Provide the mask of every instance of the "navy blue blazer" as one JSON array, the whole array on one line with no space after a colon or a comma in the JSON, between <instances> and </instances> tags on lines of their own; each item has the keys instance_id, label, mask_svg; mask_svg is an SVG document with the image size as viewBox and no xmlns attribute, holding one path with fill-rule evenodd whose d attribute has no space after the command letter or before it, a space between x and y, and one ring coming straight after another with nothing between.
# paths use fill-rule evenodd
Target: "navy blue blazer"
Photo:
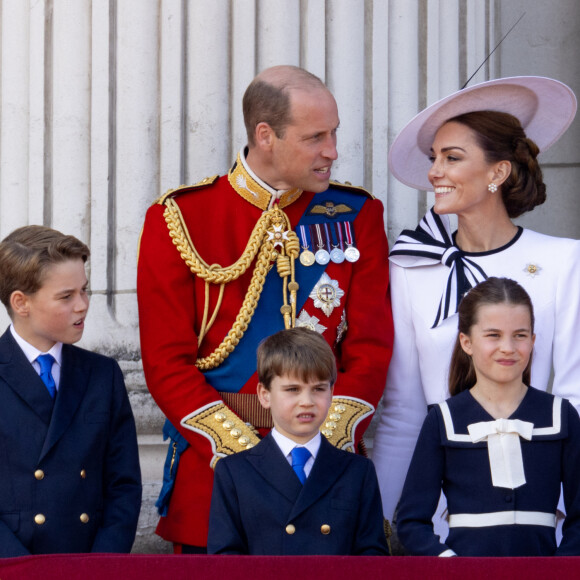
<instances>
[{"instance_id":1,"label":"navy blue blazer","mask_svg":"<svg viewBox=\"0 0 580 580\"><path fill-rule=\"evenodd\" d=\"M60 384L56 399L52 400L44 384L8 330L0 340L0 556L5 557L45 553L103 552L129 552L134 540L141 499L141 481L135 424L120 368L113 359L69 345L63 345Z\"/></svg>"},{"instance_id":2,"label":"navy blue blazer","mask_svg":"<svg viewBox=\"0 0 580 580\"><path fill-rule=\"evenodd\" d=\"M308 478L303 486L272 436L268 434L256 447L219 460L216 466L210 515L208 553L266 555L389 555L384 532L381 500L374 465L366 458L335 448L323 436L320 448Z\"/></svg>"}]
</instances>

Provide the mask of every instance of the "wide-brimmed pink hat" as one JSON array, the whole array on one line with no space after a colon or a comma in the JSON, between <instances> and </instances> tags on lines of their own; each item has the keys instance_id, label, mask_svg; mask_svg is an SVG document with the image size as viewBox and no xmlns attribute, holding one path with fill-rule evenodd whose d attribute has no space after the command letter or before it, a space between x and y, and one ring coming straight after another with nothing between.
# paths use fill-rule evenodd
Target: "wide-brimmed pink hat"
<instances>
[{"instance_id":1,"label":"wide-brimmed pink hat","mask_svg":"<svg viewBox=\"0 0 580 580\"><path fill-rule=\"evenodd\" d=\"M532 76L522 76L492 80L463 89L429 106L413 118L398 134L389 151L389 168L396 178L408 186L422 190L432 189L427 177L431 164L429 156L436 132L449 119L464 113L482 110L491 110L509 113L518 118L528 137L538 145L540 152L544 152L559 139L573 121L577 107L576 97L568 86L551 78Z\"/></svg>"}]
</instances>

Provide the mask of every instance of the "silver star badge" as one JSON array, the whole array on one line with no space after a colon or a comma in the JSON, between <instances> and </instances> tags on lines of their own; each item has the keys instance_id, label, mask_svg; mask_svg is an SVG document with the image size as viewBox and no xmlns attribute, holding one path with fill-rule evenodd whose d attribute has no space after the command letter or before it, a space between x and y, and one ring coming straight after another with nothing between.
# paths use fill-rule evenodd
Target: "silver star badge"
<instances>
[{"instance_id":1,"label":"silver star badge","mask_svg":"<svg viewBox=\"0 0 580 580\"><path fill-rule=\"evenodd\" d=\"M317 317L309 315L306 310L302 310L296 322L296 327L306 327L321 334L328 328L318 323L320 322Z\"/></svg>"},{"instance_id":2,"label":"silver star badge","mask_svg":"<svg viewBox=\"0 0 580 580\"><path fill-rule=\"evenodd\" d=\"M340 298L344 295L344 291L340 289L337 281L332 279L324 272L316 285L310 294L310 298L314 301L314 306L321 309L326 316L330 316L334 309L336 307L340 306Z\"/></svg>"}]
</instances>

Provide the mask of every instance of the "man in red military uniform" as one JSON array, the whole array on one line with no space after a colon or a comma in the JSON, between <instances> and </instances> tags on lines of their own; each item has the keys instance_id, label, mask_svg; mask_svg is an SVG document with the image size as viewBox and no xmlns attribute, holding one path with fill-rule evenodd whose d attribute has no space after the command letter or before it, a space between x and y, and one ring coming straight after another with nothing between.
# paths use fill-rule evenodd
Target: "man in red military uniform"
<instances>
[{"instance_id":1,"label":"man in red military uniform","mask_svg":"<svg viewBox=\"0 0 580 580\"><path fill-rule=\"evenodd\" d=\"M206 544L214 466L219 457L251 447L271 426L271 419L259 404L256 393L255 354L259 340L285 327L305 325L322 333L336 354L339 370L333 405L321 432L335 445L353 451L361 449L362 437L382 393L391 352L393 332L388 291L388 250L381 202L363 190L330 182L331 165L337 157L336 136L339 120L335 99L319 78L298 67L280 66L264 70L248 86L243 103L248 142L227 176L208 178L196 185L172 190L156 201L147 212L140 247L137 283L143 363L148 389L168 419L163 433L171 438L165 470L164 485L158 505L162 515L156 532L184 553L202 552Z\"/></svg>"}]
</instances>

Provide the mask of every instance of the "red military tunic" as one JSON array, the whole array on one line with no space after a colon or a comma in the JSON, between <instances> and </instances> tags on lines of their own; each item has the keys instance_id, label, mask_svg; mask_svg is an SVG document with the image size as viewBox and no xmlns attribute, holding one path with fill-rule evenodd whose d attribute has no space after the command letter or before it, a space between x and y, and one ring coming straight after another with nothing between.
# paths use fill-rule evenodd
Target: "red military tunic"
<instances>
[{"instance_id":1,"label":"red military tunic","mask_svg":"<svg viewBox=\"0 0 580 580\"><path fill-rule=\"evenodd\" d=\"M215 451L209 438L184 427L181 422L192 413L221 399L221 385L209 385L204 374L195 365L196 359L210 355L229 332L244 300L252 275L253 265L240 277L226 284L218 315L198 350L198 336L204 315L206 289L204 281L193 275L170 237L162 198L148 210L140 244L137 281L142 355L146 382L153 397L163 412L190 444L181 456L167 515L161 518L156 532L170 542L206 546L213 473L211 464L215 459ZM352 223L359 260L355 262L330 263L324 272L345 292L328 317L309 297L302 309L326 328L323 335L336 352L339 371L334 396L346 395L367 402L374 411L383 391L392 347L393 331L388 290L388 247L384 229L382 204L361 189L340 187L350 195L363 196L361 207ZM257 191L269 198L268 189L245 171L238 160L238 174L242 168L243 180L229 182L227 175L190 188L181 188L172 194L183 216L192 244L207 265L229 266L240 258L263 211L249 191ZM328 216L335 211L331 199L337 195L332 188L317 195L295 189L281 195L280 206L289 218L293 230L307 209L315 218L331 200ZM239 393L256 393L255 354L257 340L247 358L252 370L239 386ZM355 426L354 440L358 445L370 420L370 413ZM209 288L209 319L218 300L219 286L211 284ZM305 268L296 259L296 280L299 284ZM226 358L219 369L227 371L230 358ZM275 324L283 324L281 314ZM263 293L269 292L267 281Z\"/></svg>"}]
</instances>

